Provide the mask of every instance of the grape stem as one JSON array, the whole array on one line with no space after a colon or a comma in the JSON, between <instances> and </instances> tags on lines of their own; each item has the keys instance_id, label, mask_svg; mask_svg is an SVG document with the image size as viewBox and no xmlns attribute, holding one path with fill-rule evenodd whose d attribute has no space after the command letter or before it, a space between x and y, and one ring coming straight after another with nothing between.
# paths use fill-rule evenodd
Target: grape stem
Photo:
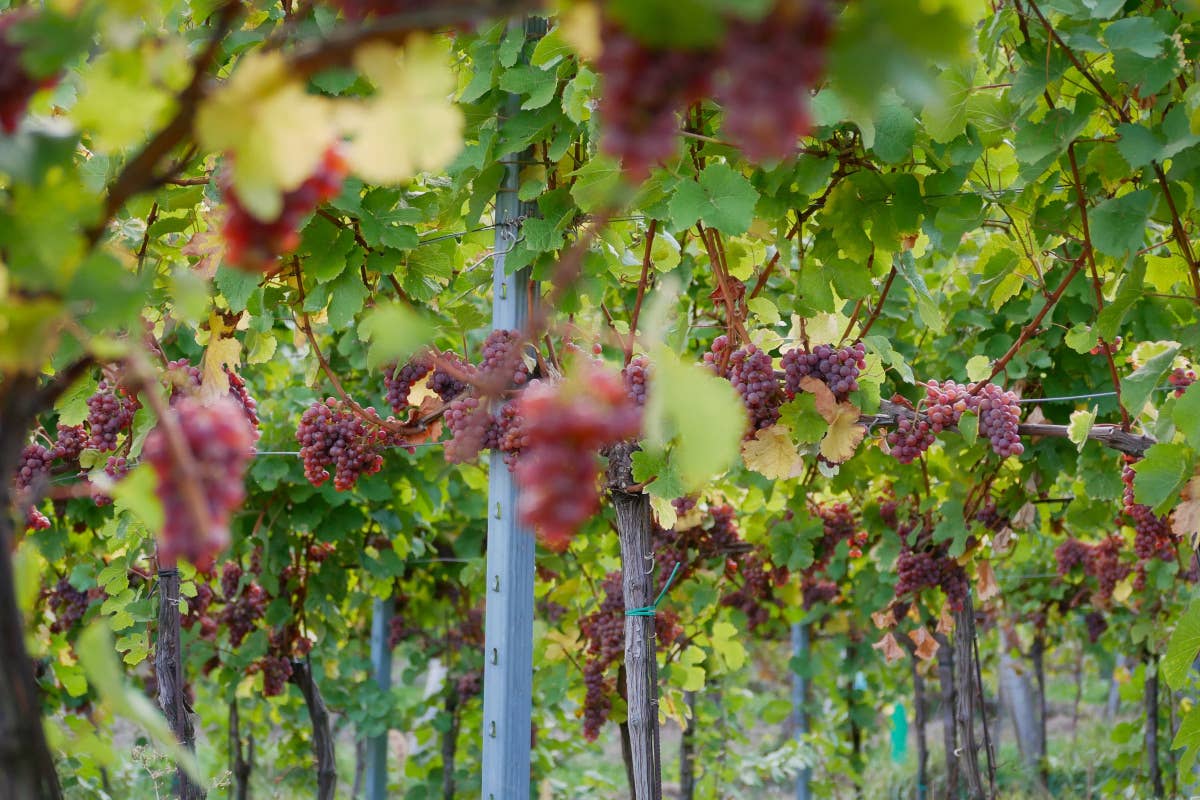
<instances>
[{"instance_id":1,"label":"grape stem","mask_svg":"<svg viewBox=\"0 0 1200 800\"><path fill-rule=\"evenodd\" d=\"M652 250L656 235L658 220L652 219L649 224L645 238L642 269L639 281L635 303L630 318L630 326L628 343L625 349L625 362L627 366L631 361L637 332L637 326L648 283L649 271L651 264Z\"/></svg>"}]
</instances>

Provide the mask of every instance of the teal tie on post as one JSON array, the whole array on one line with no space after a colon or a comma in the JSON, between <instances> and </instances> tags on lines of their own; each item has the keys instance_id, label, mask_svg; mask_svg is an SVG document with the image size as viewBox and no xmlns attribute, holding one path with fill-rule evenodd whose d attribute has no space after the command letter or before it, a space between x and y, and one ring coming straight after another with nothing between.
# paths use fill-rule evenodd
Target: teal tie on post
<instances>
[{"instance_id":1,"label":"teal tie on post","mask_svg":"<svg viewBox=\"0 0 1200 800\"><path fill-rule=\"evenodd\" d=\"M896 702L893 709L892 718L891 745L892 745L891 754L892 761L897 764L905 762L907 758L908 736L908 721L905 707L902 703Z\"/></svg>"},{"instance_id":2,"label":"teal tie on post","mask_svg":"<svg viewBox=\"0 0 1200 800\"><path fill-rule=\"evenodd\" d=\"M628 610L625 613L626 616L635 616L650 617L655 616L657 608L665 596L672 584L679 568L678 561L674 566L668 580L653 604L646 606Z\"/></svg>"}]
</instances>

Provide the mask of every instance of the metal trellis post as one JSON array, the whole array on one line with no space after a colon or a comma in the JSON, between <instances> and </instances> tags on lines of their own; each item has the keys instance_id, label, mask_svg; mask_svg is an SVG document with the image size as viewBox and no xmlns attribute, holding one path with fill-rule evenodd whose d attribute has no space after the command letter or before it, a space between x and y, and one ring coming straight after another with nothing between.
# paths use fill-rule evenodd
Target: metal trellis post
<instances>
[{"instance_id":1,"label":"metal trellis post","mask_svg":"<svg viewBox=\"0 0 1200 800\"><path fill-rule=\"evenodd\" d=\"M517 518L517 487L499 452L493 451L490 456L487 545L482 771L482 800L524 800L531 796L532 662L535 539L531 531L519 525ZM519 239L520 221L536 212L536 205L519 202L518 195L521 154L512 153L504 161L504 174L495 202L496 237L493 261L493 329L523 329L529 316L529 270L507 275L506 256ZM530 18L512 24L531 38L545 33L545 20ZM520 97L508 95L500 122L520 112Z\"/></svg>"},{"instance_id":2,"label":"metal trellis post","mask_svg":"<svg viewBox=\"0 0 1200 800\"><path fill-rule=\"evenodd\" d=\"M809 721L807 709L808 681L807 675L795 670L793 676L792 697L796 723L795 737L797 741L803 742L809 732ZM809 654L809 624L794 623L791 627L791 634L793 658L797 666L802 666L803 670L808 670ZM811 780L811 769L806 766L797 774L795 800L811 800L810 784Z\"/></svg>"},{"instance_id":3,"label":"metal trellis post","mask_svg":"<svg viewBox=\"0 0 1200 800\"><path fill-rule=\"evenodd\" d=\"M389 643L389 634L392 600L375 599L373 605L371 639L371 657L375 680L380 689L386 692L391 688L392 653ZM382 733L371 738L367 743L365 786L367 800L386 800L388 784L387 758L388 748L388 732L386 728Z\"/></svg>"}]
</instances>

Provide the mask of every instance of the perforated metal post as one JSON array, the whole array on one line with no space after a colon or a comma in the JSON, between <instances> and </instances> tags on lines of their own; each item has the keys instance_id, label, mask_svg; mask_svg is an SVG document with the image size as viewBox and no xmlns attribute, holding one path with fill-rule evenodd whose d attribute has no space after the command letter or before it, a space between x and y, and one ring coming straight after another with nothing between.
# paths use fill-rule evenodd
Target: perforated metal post
<instances>
[{"instance_id":1,"label":"perforated metal post","mask_svg":"<svg viewBox=\"0 0 1200 800\"><path fill-rule=\"evenodd\" d=\"M499 452L493 451L490 457L488 513L483 709L482 800L527 800L531 795L532 652L534 597L534 535L517 523L517 487ZM528 318L529 276L527 269L508 275L505 257L519 239L520 221L536 212L536 205L519 202L518 195L521 154L513 153L504 161L505 173L496 197L496 236L493 263L493 329L524 329ZM545 21L536 17L512 24L531 38L545 33ZM520 112L520 97L508 95L501 121Z\"/></svg>"},{"instance_id":2,"label":"perforated metal post","mask_svg":"<svg viewBox=\"0 0 1200 800\"><path fill-rule=\"evenodd\" d=\"M391 688L392 652L389 643L389 633L392 605L392 600L376 599L373 604L371 642L371 659L376 683L385 692ZM365 797L369 800L385 800L387 796L388 780L387 765L388 743L388 730L385 731L366 742Z\"/></svg>"},{"instance_id":3,"label":"perforated metal post","mask_svg":"<svg viewBox=\"0 0 1200 800\"><path fill-rule=\"evenodd\" d=\"M807 709L808 681L807 675L795 670L793 676L792 696L796 723L795 738L802 743L809 732L809 719ZM794 623L791 628L793 659L807 671L809 659L809 625ZM810 784L811 780L811 769L805 766L797 776L795 796L797 800L811 800Z\"/></svg>"}]
</instances>

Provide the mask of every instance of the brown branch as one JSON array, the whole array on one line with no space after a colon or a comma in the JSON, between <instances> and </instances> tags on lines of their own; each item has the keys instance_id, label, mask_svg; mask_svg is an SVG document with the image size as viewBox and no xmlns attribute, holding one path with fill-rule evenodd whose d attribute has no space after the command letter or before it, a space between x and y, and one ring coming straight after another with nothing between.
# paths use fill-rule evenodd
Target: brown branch
<instances>
[{"instance_id":1,"label":"brown branch","mask_svg":"<svg viewBox=\"0 0 1200 800\"><path fill-rule=\"evenodd\" d=\"M154 181L154 170L161 160L190 134L200 103L206 93L205 84L208 71L214 62L221 43L243 11L243 3L231 0L218 11L213 33L205 46L193 61L192 78L188 85L178 96L176 113L169 123L154 136L139 153L128 162L108 189L101 221L86 232L88 242L91 246L98 242L108 224L127 201Z\"/></svg>"},{"instance_id":2,"label":"brown branch","mask_svg":"<svg viewBox=\"0 0 1200 800\"><path fill-rule=\"evenodd\" d=\"M1104 306L1103 295L1091 240L1087 200L1085 195L1074 149L1075 144L1073 141L1068 147L1068 154L1080 211L1082 230L1084 238L1084 251L1090 271L1097 307L1097 316L1103 311ZM1102 337L1099 342L1106 358L1118 405L1122 420L1122 428L1127 431L1130 426L1130 417L1122 401L1120 381L1111 349Z\"/></svg>"},{"instance_id":3,"label":"brown branch","mask_svg":"<svg viewBox=\"0 0 1200 800\"><path fill-rule=\"evenodd\" d=\"M897 274L894 264L889 273L881 290L879 299L876 305L859 334L860 340L866 337L871 328L877 320L881 313Z\"/></svg>"},{"instance_id":4,"label":"brown branch","mask_svg":"<svg viewBox=\"0 0 1200 800\"><path fill-rule=\"evenodd\" d=\"M642 267L635 303L630 320L630 334L625 353L625 360L628 365L632 357L632 353L637 331L638 322L648 282L649 272L651 265L652 248L655 240L658 221L652 218L648 227L646 235Z\"/></svg>"},{"instance_id":5,"label":"brown branch","mask_svg":"<svg viewBox=\"0 0 1200 800\"><path fill-rule=\"evenodd\" d=\"M1050 296L1036 315L1022 330L1017 339L1005 354L996 361L991 372L986 380L978 383L970 390L970 394L975 394L982 389L983 385L989 382L1004 369L1019 350L1035 333L1048 312L1060 299L1073 278L1080 272L1084 264L1084 256L1081 255L1074 263L1063 280Z\"/></svg>"},{"instance_id":6,"label":"brown branch","mask_svg":"<svg viewBox=\"0 0 1200 800\"><path fill-rule=\"evenodd\" d=\"M1166 177L1161 165L1157 162L1152 162L1156 177L1169 209L1174 237L1187 264L1194 294L1196 303L1200 305L1200 270L1193 252Z\"/></svg>"}]
</instances>

